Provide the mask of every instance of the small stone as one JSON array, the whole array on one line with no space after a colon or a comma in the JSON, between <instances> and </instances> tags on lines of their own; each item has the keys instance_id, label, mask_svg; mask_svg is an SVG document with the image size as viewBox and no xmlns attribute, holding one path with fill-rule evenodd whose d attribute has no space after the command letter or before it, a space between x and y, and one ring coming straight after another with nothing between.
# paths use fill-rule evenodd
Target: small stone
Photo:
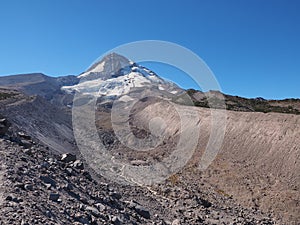
<instances>
[{"instance_id":1,"label":"small stone","mask_svg":"<svg viewBox=\"0 0 300 225\"><path fill-rule=\"evenodd\" d=\"M31 139L31 137L23 132L19 132L17 133L19 137L29 140Z\"/></svg>"},{"instance_id":2,"label":"small stone","mask_svg":"<svg viewBox=\"0 0 300 225\"><path fill-rule=\"evenodd\" d=\"M130 163L134 166L144 166L148 164L148 162L143 160L132 160Z\"/></svg>"},{"instance_id":3,"label":"small stone","mask_svg":"<svg viewBox=\"0 0 300 225\"><path fill-rule=\"evenodd\" d=\"M52 215L51 211L47 210L45 213L46 216L50 218L52 217Z\"/></svg>"},{"instance_id":4,"label":"small stone","mask_svg":"<svg viewBox=\"0 0 300 225\"><path fill-rule=\"evenodd\" d=\"M32 153L31 149L24 149L23 152L28 155L30 155Z\"/></svg>"},{"instance_id":5,"label":"small stone","mask_svg":"<svg viewBox=\"0 0 300 225\"><path fill-rule=\"evenodd\" d=\"M28 149L32 147L32 143L30 141L26 140L20 140L20 145L24 147L26 149Z\"/></svg>"},{"instance_id":6,"label":"small stone","mask_svg":"<svg viewBox=\"0 0 300 225\"><path fill-rule=\"evenodd\" d=\"M138 204L134 201L132 199L129 203L128 207L132 209L134 209L137 205Z\"/></svg>"},{"instance_id":7,"label":"small stone","mask_svg":"<svg viewBox=\"0 0 300 225\"><path fill-rule=\"evenodd\" d=\"M9 128L11 124L6 118L1 118L0 121L0 136L5 135Z\"/></svg>"},{"instance_id":8,"label":"small stone","mask_svg":"<svg viewBox=\"0 0 300 225\"><path fill-rule=\"evenodd\" d=\"M88 171L84 171L83 174L85 177L86 178L89 180L92 180L92 178L89 172Z\"/></svg>"},{"instance_id":9,"label":"small stone","mask_svg":"<svg viewBox=\"0 0 300 225\"><path fill-rule=\"evenodd\" d=\"M73 171L72 168L66 168L65 171L66 172L68 176L72 176L73 175Z\"/></svg>"},{"instance_id":10,"label":"small stone","mask_svg":"<svg viewBox=\"0 0 300 225\"><path fill-rule=\"evenodd\" d=\"M22 218L21 225L29 225L29 223L24 221Z\"/></svg>"},{"instance_id":11,"label":"small stone","mask_svg":"<svg viewBox=\"0 0 300 225\"><path fill-rule=\"evenodd\" d=\"M68 190L69 191L73 190L73 185L70 183L66 183L64 187L64 189Z\"/></svg>"},{"instance_id":12,"label":"small stone","mask_svg":"<svg viewBox=\"0 0 300 225\"><path fill-rule=\"evenodd\" d=\"M60 196L58 193L50 193L49 198L49 200L55 201L59 201L58 200Z\"/></svg>"},{"instance_id":13,"label":"small stone","mask_svg":"<svg viewBox=\"0 0 300 225\"><path fill-rule=\"evenodd\" d=\"M84 166L81 160L77 160L73 163L73 167L78 169L82 169L80 170L84 169Z\"/></svg>"},{"instance_id":14,"label":"small stone","mask_svg":"<svg viewBox=\"0 0 300 225\"><path fill-rule=\"evenodd\" d=\"M47 169L51 166L50 165L49 163L44 161L45 162L42 162L40 166L43 168Z\"/></svg>"},{"instance_id":15,"label":"small stone","mask_svg":"<svg viewBox=\"0 0 300 225\"><path fill-rule=\"evenodd\" d=\"M46 176L40 176L40 179L46 184L47 188L52 188L51 187L51 186L55 188L56 186L56 181L51 178L52 177ZM49 186L50 184L50 187Z\"/></svg>"},{"instance_id":16,"label":"small stone","mask_svg":"<svg viewBox=\"0 0 300 225\"><path fill-rule=\"evenodd\" d=\"M181 224L179 219L175 219L172 223L172 225L180 225Z\"/></svg>"},{"instance_id":17,"label":"small stone","mask_svg":"<svg viewBox=\"0 0 300 225\"><path fill-rule=\"evenodd\" d=\"M31 184L25 184L24 187L25 190L29 191L33 191L33 185Z\"/></svg>"},{"instance_id":18,"label":"small stone","mask_svg":"<svg viewBox=\"0 0 300 225\"><path fill-rule=\"evenodd\" d=\"M95 204L95 205L100 212L103 212L106 208L106 206L101 203L99 203Z\"/></svg>"},{"instance_id":19,"label":"small stone","mask_svg":"<svg viewBox=\"0 0 300 225\"><path fill-rule=\"evenodd\" d=\"M122 198L121 194L116 192L109 192L109 195L114 198L118 199L118 200Z\"/></svg>"},{"instance_id":20,"label":"small stone","mask_svg":"<svg viewBox=\"0 0 300 225\"><path fill-rule=\"evenodd\" d=\"M84 209L89 212L96 217L99 217L100 215L100 213L97 208L89 206L88 206Z\"/></svg>"},{"instance_id":21,"label":"small stone","mask_svg":"<svg viewBox=\"0 0 300 225\"><path fill-rule=\"evenodd\" d=\"M16 198L18 197L12 196L14 195L10 195L6 197L5 200L8 201L14 202L17 203L21 202L23 200Z\"/></svg>"},{"instance_id":22,"label":"small stone","mask_svg":"<svg viewBox=\"0 0 300 225\"><path fill-rule=\"evenodd\" d=\"M82 203L87 204L88 204L88 199L84 197L81 196L79 199Z\"/></svg>"},{"instance_id":23,"label":"small stone","mask_svg":"<svg viewBox=\"0 0 300 225\"><path fill-rule=\"evenodd\" d=\"M142 206L141 205L137 205L135 208L135 210L138 214L147 219L150 219L150 214L149 210L148 210Z\"/></svg>"},{"instance_id":24,"label":"small stone","mask_svg":"<svg viewBox=\"0 0 300 225\"><path fill-rule=\"evenodd\" d=\"M85 210L86 209L86 205L82 204L80 204L79 207L80 210Z\"/></svg>"},{"instance_id":25,"label":"small stone","mask_svg":"<svg viewBox=\"0 0 300 225\"><path fill-rule=\"evenodd\" d=\"M121 223L121 221L119 217L115 216L113 216L111 220L112 221L114 225L120 225Z\"/></svg>"},{"instance_id":26,"label":"small stone","mask_svg":"<svg viewBox=\"0 0 300 225\"><path fill-rule=\"evenodd\" d=\"M13 197L9 195L10 196L8 196L4 199L7 201L12 201Z\"/></svg>"},{"instance_id":27,"label":"small stone","mask_svg":"<svg viewBox=\"0 0 300 225\"><path fill-rule=\"evenodd\" d=\"M76 220L82 224L89 225L90 223L89 219L85 216L80 214L81 213L77 213L75 216L75 220Z\"/></svg>"},{"instance_id":28,"label":"small stone","mask_svg":"<svg viewBox=\"0 0 300 225\"><path fill-rule=\"evenodd\" d=\"M76 159L76 155L74 155L70 153L66 153L62 155L61 160L62 162L67 163L74 162Z\"/></svg>"}]
</instances>

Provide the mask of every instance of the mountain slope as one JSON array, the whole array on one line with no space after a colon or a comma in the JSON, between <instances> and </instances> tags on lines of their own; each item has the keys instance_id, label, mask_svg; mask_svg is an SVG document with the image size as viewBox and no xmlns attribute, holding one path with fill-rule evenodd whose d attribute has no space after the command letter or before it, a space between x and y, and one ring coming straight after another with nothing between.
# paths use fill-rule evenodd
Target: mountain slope
<instances>
[{"instance_id":1,"label":"mountain slope","mask_svg":"<svg viewBox=\"0 0 300 225\"><path fill-rule=\"evenodd\" d=\"M296 223L300 221L299 213L300 191L300 116L277 113L239 112L227 111L227 125L224 140L220 152L208 169L202 172L198 171L197 167L211 133L211 121L212 117L209 109L201 108L195 108L192 110L197 110L200 118L200 128L199 143L190 163L187 167L194 170L193 174L183 170L189 182L193 182L199 178L198 182L209 182L216 190L225 195L231 196L245 206L252 207L268 212L273 212L276 217L284 219L279 223ZM177 143L176 135L178 130L178 125L179 121L175 111L166 111L166 104L159 102L158 103L142 106L131 117L134 127L139 127L149 132L148 124L151 118L161 115L172 140L174 141L167 140L157 148L161 150L174 149L174 142ZM153 155L142 155L132 152L128 152L125 158L130 158L134 160L142 160L146 157L148 161L155 157L155 150ZM183 106L185 110L190 111L190 107Z\"/></svg>"},{"instance_id":2,"label":"mountain slope","mask_svg":"<svg viewBox=\"0 0 300 225\"><path fill-rule=\"evenodd\" d=\"M6 117L19 129L27 133L36 139L48 146L51 150L59 152L72 152L76 150L75 141L73 136L71 114L70 110L53 105L42 97L38 96L27 96L17 91L13 91L5 89L0 89L0 95L6 94L7 98L0 100L0 114Z\"/></svg>"},{"instance_id":3,"label":"mountain slope","mask_svg":"<svg viewBox=\"0 0 300 225\"><path fill-rule=\"evenodd\" d=\"M70 75L61 77L50 77L41 73L34 73L32 74L23 74L7 76L0 77L0 88L6 88L18 90L28 95L38 95L55 104L60 105L65 105L69 104L72 100L72 96L67 95L61 91L61 87L65 85L72 85L78 83L79 79L75 76Z\"/></svg>"}]
</instances>

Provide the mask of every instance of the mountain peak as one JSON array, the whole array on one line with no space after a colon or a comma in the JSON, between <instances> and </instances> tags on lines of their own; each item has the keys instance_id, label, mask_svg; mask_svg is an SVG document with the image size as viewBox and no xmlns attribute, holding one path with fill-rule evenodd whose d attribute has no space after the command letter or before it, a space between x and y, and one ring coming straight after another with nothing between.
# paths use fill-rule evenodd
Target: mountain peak
<instances>
[{"instance_id":1,"label":"mountain peak","mask_svg":"<svg viewBox=\"0 0 300 225\"><path fill-rule=\"evenodd\" d=\"M107 73L115 72L123 68L128 66L133 63L130 60L123 56L113 52L111 53L110 53L100 60L99 60L90 67L86 72L101 72L105 70L106 74Z\"/></svg>"},{"instance_id":2,"label":"mountain peak","mask_svg":"<svg viewBox=\"0 0 300 225\"><path fill-rule=\"evenodd\" d=\"M85 72L79 76L81 82L77 85L61 87L63 90L72 92L75 91L92 94L93 95L114 96L120 96L129 93L131 90L151 88L155 88L159 91L168 91L173 94L182 90L178 86L171 82L168 82L161 78L152 71L130 60L123 56L113 52L107 55L95 63Z\"/></svg>"},{"instance_id":3,"label":"mountain peak","mask_svg":"<svg viewBox=\"0 0 300 225\"><path fill-rule=\"evenodd\" d=\"M154 72L134 62L123 56L116 53L112 52L103 57L102 59L97 61L91 66L83 73L78 76L78 78L82 79L84 81L90 81L99 79L104 80L106 80L126 75L130 73L141 73L139 74L146 77L151 76L157 76Z\"/></svg>"}]
</instances>

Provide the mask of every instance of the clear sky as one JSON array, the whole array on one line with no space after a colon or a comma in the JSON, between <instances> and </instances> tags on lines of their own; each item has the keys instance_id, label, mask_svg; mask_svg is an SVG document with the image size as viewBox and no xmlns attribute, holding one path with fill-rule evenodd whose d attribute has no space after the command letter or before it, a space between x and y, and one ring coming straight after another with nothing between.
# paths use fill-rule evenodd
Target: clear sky
<instances>
[{"instance_id":1,"label":"clear sky","mask_svg":"<svg viewBox=\"0 0 300 225\"><path fill-rule=\"evenodd\" d=\"M0 75L5 75L22 73L41 72L53 76L72 74L76 75L84 71L94 60L107 51L119 45L138 40L161 40L174 42L188 48L196 53L204 60L214 73L220 84L223 92L230 94L248 97L281 98L294 97L300 99L300 0L184 0L178 1L172 0L153 0L149 1L135 0L25 0L0 0ZM177 82L185 88L195 87L193 83L174 69L153 64L153 70L159 74Z\"/></svg>"}]
</instances>

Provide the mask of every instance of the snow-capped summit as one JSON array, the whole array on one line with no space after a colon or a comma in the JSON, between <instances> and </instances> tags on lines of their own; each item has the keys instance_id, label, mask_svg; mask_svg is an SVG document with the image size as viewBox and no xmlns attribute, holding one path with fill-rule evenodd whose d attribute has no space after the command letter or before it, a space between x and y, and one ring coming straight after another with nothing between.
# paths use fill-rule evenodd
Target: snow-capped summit
<instances>
[{"instance_id":1,"label":"snow-capped summit","mask_svg":"<svg viewBox=\"0 0 300 225\"><path fill-rule=\"evenodd\" d=\"M68 92L79 92L83 94L90 94L100 96L119 97L128 93L133 90L147 88L155 88L160 91L166 91L173 94L179 93L181 89L175 84L161 78L152 71L116 53L110 53L101 60L95 63L88 69L78 77L80 80L79 84L71 86L65 86L61 88Z\"/></svg>"},{"instance_id":2,"label":"snow-capped summit","mask_svg":"<svg viewBox=\"0 0 300 225\"><path fill-rule=\"evenodd\" d=\"M123 69L129 69L130 66L134 64L134 63L123 56L120 55L116 53L111 53L107 55L102 59L103 60L98 61L88 68L85 72L78 76L79 78L83 78L85 80L93 80L98 78L102 78L104 80L111 78L114 76Z\"/></svg>"}]
</instances>

